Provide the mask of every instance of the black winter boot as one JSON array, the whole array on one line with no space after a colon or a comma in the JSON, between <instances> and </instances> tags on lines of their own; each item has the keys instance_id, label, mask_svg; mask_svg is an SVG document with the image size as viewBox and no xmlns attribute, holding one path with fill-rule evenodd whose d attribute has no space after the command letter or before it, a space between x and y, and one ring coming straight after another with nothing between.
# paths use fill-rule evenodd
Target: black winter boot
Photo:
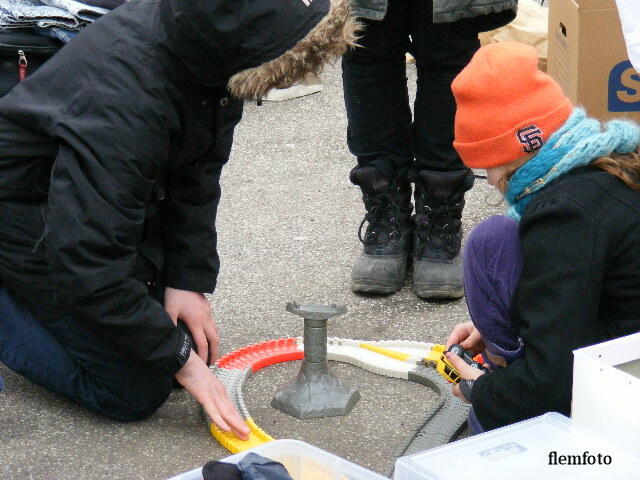
<instances>
[{"instance_id":1,"label":"black winter boot","mask_svg":"<svg viewBox=\"0 0 640 480\"><path fill-rule=\"evenodd\" d=\"M462 237L461 226L461 215L465 203L463 194L473 186L474 178L472 171L466 170L444 171L419 170L415 175L415 197L416 205L414 247L414 291L418 297L429 299L447 299L460 298L464 295L462 271L462 265L459 255Z\"/></svg>"},{"instance_id":2,"label":"black winter boot","mask_svg":"<svg viewBox=\"0 0 640 480\"><path fill-rule=\"evenodd\" d=\"M357 292L385 294L397 292L404 284L411 247L412 237L411 214L413 206L411 202L411 186L407 179L389 180L374 167L356 167L351 171L350 180L361 188L366 214L359 228L358 235L364 247L352 270L352 291ZM362 237L362 228L365 222L369 222L364 237Z\"/></svg>"}]
</instances>

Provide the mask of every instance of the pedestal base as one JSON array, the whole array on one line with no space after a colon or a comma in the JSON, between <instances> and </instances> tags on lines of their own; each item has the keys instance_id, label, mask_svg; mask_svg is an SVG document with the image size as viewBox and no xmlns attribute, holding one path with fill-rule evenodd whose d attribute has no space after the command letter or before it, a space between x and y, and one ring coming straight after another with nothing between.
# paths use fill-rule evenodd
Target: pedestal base
<instances>
[{"instance_id":1,"label":"pedestal base","mask_svg":"<svg viewBox=\"0 0 640 480\"><path fill-rule=\"evenodd\" d=\"M326 366L316 367L304 364L294 381L276 393L271 403L272 407L276 408L299 419L339 416L348 414L359 400L360 396L358 391L347 386L329 372Z\"/></svg>"}]
</instances>

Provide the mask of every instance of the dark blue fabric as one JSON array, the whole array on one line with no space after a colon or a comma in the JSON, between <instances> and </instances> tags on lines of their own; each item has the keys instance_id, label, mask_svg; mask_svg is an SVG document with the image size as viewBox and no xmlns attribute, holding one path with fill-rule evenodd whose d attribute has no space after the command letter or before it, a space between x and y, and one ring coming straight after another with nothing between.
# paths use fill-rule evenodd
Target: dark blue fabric
<instances>
[{"instance_id":1,"label":"dark blue fabric","mask_svg":"<svg viewBox=\"0 0 640 480\"><path fill-rule=\"evenodd\" d=\"M452 146L455 104L450 86L453 79L468 62L479 46L477 27L470 21L462 21L449 24L433 24L431 2L422 0L390 0L386 17L381 21L362 20L366 27L359 43L363 48L353 49L343 57L343 87L348 120L347 140L350 151L357 157L359 166L373 165L390 178L395 170L400 175L411 164L414 156L418 167L439 170L457 170L465 168ZM408 95L405 54L409 50L417 60L418 80L413 122Z\"/></svg>"},{"instance_id":2,"label":"dark blue fabric","mask_svg":"<svg viewBox=\"0 0 640 480\"><path fill-rule=\"evenodd\" d=\"M130 361L128 357L116 351L92 330L69 316L47 318L47 312L36 312L38 318L23 306L4 288L0 288L0 361L12 370L41 386L73 401L91 410L119 421L132 421L148 417L167 399L172 387L172 375L160 376Z\"/></svg>"},{"instance_id":3,"label":"dark blue fabric","mask_svg":"<svg viewBox=\"0 0 640 480\"><path fill-rule=\"evenodd\" d=\"M465 298L472 321L482 336L488 352L503 357L508 363L524 355L522 343L515 330L509 313L513 296L519 281L522 268L522 256L519 235L519 222L505 216L492 216L476 226L470 235L465 246L463 263ZM474 435L485 431L473 408L469 411L468 424Z\"/></svg>"},{"instance_id":4,"label":"dark blue fabric","mask_svg":"<svg viewBox=\"0 0 640 480\"><path fill-rule=\"evenodd\" d=\"M505 216L493 216L476 226L469 236L465 246L463 263L464 273L465 298L472 321L480 333L489 352L502 357L508 362L523 355L521 340L513 327L509 312L513 296L519 280L522 269L522 255L520 246L518 222Z\"/></svg>"},{"instance_id":5,"label":"dark blue fabric","mask_svg":"<svg viewBox=\"0 0 640 480\"><path fill-rule=\"evenodd\" d=\"M467 424L473 435L478 435L476 434L484 433L484 429L477 418L473 406L469 412Z\"/></svg>"},{"instance_id":6,"label":"dark blue fabric","mask_svg":"<svg viewBox=\"0 0 640 480\"><path fill-rule=\"evenodd\" d=\"M218 461L210 461L202 467L202 480L242 480L241 473L237 465Z\"/></svg>"},{"instance_id":7,"label":"dark blue fabric","mask_svg":"<svg viewBox=\"0 0 640 480\"><path fill-rule=\"evenodd\" d=\"M246 455L238 464L243 480L292 480L284 466L280 463L252 452Z\"/></svg>"}]
</instances>

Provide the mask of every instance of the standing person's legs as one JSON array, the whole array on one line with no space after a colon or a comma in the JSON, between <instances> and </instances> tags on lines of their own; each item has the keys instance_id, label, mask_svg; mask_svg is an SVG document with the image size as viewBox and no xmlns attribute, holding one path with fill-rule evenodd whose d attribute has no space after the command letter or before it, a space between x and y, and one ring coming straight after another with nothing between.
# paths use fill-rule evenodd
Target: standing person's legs
<instances>
[{"instance_id":1,"label":"standing person's legs","mask_svg":"<svg viewBox=\"0 0 640 480\"><path fill-rule=\"evenodd\" d=\"M451 84L456 75L464 68L479 47L478 32L473 20L462 20L452 23L434 24L432 20L433 10L433 0L406 0L411 6L411 18L412 52L416 59L418 78L411 139L415 163L411 178L415 183L416 221L416 233L414 243L414 291L421 298L458 298L463 296L462 270L459 259L462 233L461 228L461 216L464 205L464 193L472 187L474 179L471 171L465 167L453 147L455 102L451 89Z\"/></svg>"},{"instance_id":2,"label":"standing person's legs","mask_svg":"<svg viewBox=\"0 0 640 480\"><path fill-rule=\"evenodd\" d=\"M156 374L130 361L122 354L111 349L103 339L80 322L69 316L64 316L45 321L47 326L17 301L3 286L0 290L0 361L16 372L42 387L67 398L91 410L120 421L132 421L148 417L167 399L172 387L172 377Z\"/></svg>"},{"instance_id":3,"label":"standing person's legs","mask_svg":"<svg viewBox=\"0 0 640 480\"><path fill-rule=\"evenodd\" d=\"M406 175L413 158L410 146L411 116L407 85L405 55L409 47L408 12L406 0L389 0L386 17L380 21L361 20L366 25L358 47L347 53L342 61L344 97L348 120L347 142L351 153L357 157L358 166L351 171L350 180L361 188L366 211L364 222L369 222L364 236L359 232L364 248L352 271L352 289L358 292L391 293L400 289L404 281L411 244L411 188Z\"/></svg>"},{"instance_id":4,"label":"standing person's legs","mask_svg":"<svg viewBox=\"0 0 640 480\"><path fill-rule=\"evenodd\" d=\"M468 238L464 251L464 283L466 300L471 319L481 335L486 347L485 356L495 366L503 366L523 355L523 345L512 324L509 312L513 296L518 284L522 268L522 255L518 233L519 223L505 216L494 216L477 225ZM469 414L469 426L474 433L480 433L484 431L472 408Z\"/></svg>"},{"instance_id":5,"label":"standing person's legs","mask_svg":"<svg viewBox=\"0 0 640 480\"><path fill-rule=\"evenodd\" d=\"M347 141L351 153L357 157L359 167L374 166L388 178L393 178L395 171L406 170L413 158L410 143L412 114L410 109L407 83L405 54L409 48L408 8L404 0L389 0L387 14L382 21L360 20L364 25L357 47L348 51L342 59L344 98L348 122Z\"/></svg>"}]
</instances>

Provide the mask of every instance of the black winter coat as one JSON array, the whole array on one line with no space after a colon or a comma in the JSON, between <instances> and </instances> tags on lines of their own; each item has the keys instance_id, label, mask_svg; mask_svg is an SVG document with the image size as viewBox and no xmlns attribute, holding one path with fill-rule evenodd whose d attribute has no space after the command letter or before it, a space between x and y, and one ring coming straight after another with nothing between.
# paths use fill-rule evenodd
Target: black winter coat
<instances>
[{"instance_id":1,"label":"black winter coat","mask_svg":"<svg viewBox=\"0 0 640 480\"><path fill-rule=\"evenodd\" d=\"M174 374L187 359L189 340L172 322L161 304L164 286L205 293L214 291L219 268L215 229L216 211L220 196L219 175L231 149L234 128L242 115L242 102L227 95L225 86L231 75L273 59L294 46L328 11L328 0L288 2L263 0L131 0L85 29L47 63L0 100L0 280L12 294L38 316L73 314L103 334L117 350L159 372Z\"/></svg>"},{"instance_id":2,"label":"black winter coat","mask_svg":"<svg viewBox=\"0 0 640 480\"><path fill-rule=\"evenodd\" d=\"M484 429L491 429L552 411L570 414L573 362L573 350L640 331L640 191L630 189L618 178L594 167L583 167L570 172L542 190L525 210L520 225L523 260L523 271L512 303L511 314L515 327L524 341L525 355L508 366L482 376L476 382L471 394L473 407Z\"/></svg>"}]
</instances>

